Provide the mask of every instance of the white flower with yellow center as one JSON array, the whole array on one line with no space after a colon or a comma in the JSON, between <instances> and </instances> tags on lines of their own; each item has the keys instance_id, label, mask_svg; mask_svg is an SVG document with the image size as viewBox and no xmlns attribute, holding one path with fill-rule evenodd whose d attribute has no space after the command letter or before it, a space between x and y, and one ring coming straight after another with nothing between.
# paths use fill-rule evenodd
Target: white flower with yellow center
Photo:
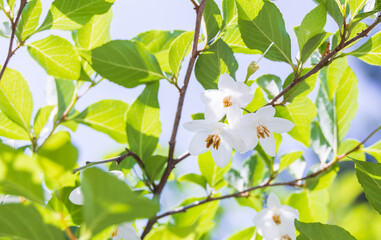
<instances>
[{"instance_id":1,"label":"white flower with yellow center","mask_svg":"<svg viewBox=\"0 0 381 240\"><path fill-rule=\"evenodd\" d=\"M262 147L267 154L271 156L276 156L276 145L273 133L281 133L290 131L294 127L294 123L288 120L280 118L274 117L275 112L275 108L271 106L266 106L261 108L256 112L243 115L240 121L238 122L237 127L246 145L246 150L250 150L254 148L259 141Z\"/></svg>"},{"instance_id":2,"label":"white flower with yellow center","mask_svg":"<svg viewBox=\"0 0 381 240\"><path fill-rule=\"evenodd\" d=\"M192 139L190 144L189 151L191 155L198 155L206 152L210 150L214 161L221 168L227 165L230 161L232 154L232 148L235 148L237 151L242 152L245 150L245 145L238 132L239 131L234 130L228 125L224 123L207 120L194 120L189 122L184 123L184 128L188 130L196 133Z\"/></svg>"},{"instance_id":3,"label":"white flower with yellow center","mask_svg":"<svg viewBox=\"0 0 381 240\"><path fill-rule=\"evenodd\" d=\"M254 222L256 226L258 233L262 236L263 240L292 240L296 239L294 220L299 218L299 214L297 210L289 206L285 205L281 205L279 200L274 193L270 193L267 202L267 208L262 209L255 217Z\"/></svg>"},{"instance_id":4,"label":"white flower with yellow center","mask_svg":"<svg viewBox=\"0 0 381 240\"><path fill-rule=\"evenodd\" d=\"M250 92L250 87L245 84L240 82L236 82L230 75L226 74L222 74L219 79L218 84L218 90L212 89L204 91L201 95L201 99L205 106L205 119L213 121L219 121L226 114L227 119L229 124L233 124L240 119L241 113L242 112L241 108L246 106L250 103L254 96Z\"/></svg>"}]
</instances>

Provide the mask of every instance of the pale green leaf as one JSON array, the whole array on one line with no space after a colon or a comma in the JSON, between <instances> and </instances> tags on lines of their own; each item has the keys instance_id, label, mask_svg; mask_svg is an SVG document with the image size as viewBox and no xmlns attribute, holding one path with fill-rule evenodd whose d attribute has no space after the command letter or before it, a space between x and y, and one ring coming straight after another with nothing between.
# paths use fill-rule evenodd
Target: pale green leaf
<instances>
[{"instance_id":1,"label":"pale green leaf","mask_svg":"<svg viewBox=\"0 0 381 240\"><path fill-rule=\"evenodd\" d=\"M379 141L374 144L361 150L368 154L369 154L374 157L377 161L381 163L381 141Z\"/></svg>"},{"instance_id":2,"label":"pale green leaf","mask_svg":"<svg viewBox=\"0 0 381 240\"><path fill-rule=\"evenodd\" d=\"M21 140L30 140L30 138L28 132L23 128L19 125L11 120L2 112L0 112L0 136L2 136L10 139Z\"/></svg>"},{"instance_id":3,"label":"pale green leaf","mask_svg":"<svg viewBox=\"0 0 381 240\"><path fill-rule=\"evenodd\" d=\"M77 53L76 49L72 46L70 42L63 38L55 35L51 35L46 38L36 41L32 43L28 44L28 51L31 56L43 67L48 74L58 78L73 80L77 80L80 75L81 66L78 53Z\"/></svg>"},{"instance_id":4,"label":"pale green leaf","mask_svg":"<svg viewBox=\"0 0 381 240\"><path fill-rule=\"evenodd\" d=\"M252 54L261 54L260 50L253 49L249 49L245 44L241 36L241 34L237 23L235 26L230 27L226 29L222 37L222 40L231 48L233 52L237 53Z\"/></svg>"},{"instance_id":5,"label":"pale green leaf","mask_svg":"<svg viewBox=\"0 0 381 240\"><path fill-rule=\"evenodd\" d=\"M160 68L159 64L154 55L149 52L144 46L144 45L138 42L133 42L126 40L114 40L92 50L91 65L95 71L105 78L113 82L128 88L136 87L138 85L166 78L165 77Z\"/></svg>"},{"instance_id":6,"label":"pale green leaf","mask_svg":"<svg viewBox=\"0 0 381 240\"><path fill-rule=\"evenodd\" d=\"M218 167L215 163L210 152L210 151L207 152L202 154L198 156L198 163L201 174L201 175L205 177L209 186L213 188L217 186L218 183L222 180L225 173L228 172L231 166L231 162L226 166L223 168Z\"/></svg>"},{"instance_id":7,"label":"pale green leaf","mask_svg":"<svg viewBox=\"0 0 381 240\"><path fill-rule=\"evenodd\" d=\"M351 234L344 229L338 226L319 223L305 223L295 220L295 225L296 229L300 232L300 234L297 238L297 240L323 240L321 239L328 240L356 240Z\"/></svg>"},{"instance_id":8,"label":"pale green leaf","mask_svg":"<svg viewBox=\"0 0 381 240\"><path fill-rule=\"evenodd\" d=\"M78 29L84 26L90 20L92 16L106 13L111 7L114 1L115 0L55 0L52 4L49 11L47 16L39 29L41 31L48 29L53 29L66 30L70 31Z\"/></svg>"},{"instance_id":9,"label":"pale green leaf","mask_svg":"<svg viewBox=\"0 0 381 240\"><path fill-rule=\"evenodd\" d=\"M236 0L238 10L239 20L238 20L240 32L245 43L249 48L259 50L263 52L269 47L273 41L274 45L270 49L265 56L267 58L274 61L283 61L292 65L291 54L291 40L286 30L282 15L277 7L272 3L268 1L258 0Z\"/></svg>"},{"instance_id":10,"label":"pale green leaf","mask_svg":"<svg viewBox=\"0 0 381 240\"><path fill-rule=\"evenodd\" d=\"M251 112L255 112L256 111L260 108L267 104L267 102L264 95L263 90L262 92L261 88L256 88L256 89L254 93L254 97L252 101L245 107L245 109ZM247 114L247 112L245 111L242 113Z\"/></svg>"},{"instance_id":11,"label":"pale green leaf","mask_svg":"<svg viewBox=\"0 0 381 240\"><path fill-rule=\"evenodd\" d=\"M16 33L17 38L21 41L24 41L28 39L35 31L38 25L40 14L41 16L42 9L42 5L40 0L32 0L27 3L22 13L21 18L17 26Z\"/></svg>"},{"instance_id":12,"label":"pale green leaf","mask_svg":"<svg viewBox=\"0 0 381 240\"><path fill-rule=\"evenodd\" d=\"M98 102L93 104L88 107L73 119L77 122L88 126L96 130L104 133L110 136L111 138L120 143L126 143L127 138L126 135L126 115L128 108L128 104L118 100L102 100Z\"/></svg>"},{"instance_id":13,"label":"pale green leaf","mask_svg":"<svg viewBox=\"0 0 381 240\"><path fill-rule=\"evenodd\" d=\"M324 78L328 79L323 83L326 83L328 87L329 100L332 100L339 86L339 84L340 80L344 77L347 71L347 59L345 58L339 58L331 63L328 67L322 69L320 73L320 78Z\"/></svg>"},{"instance_id":14,"label":"pale green leaf","mask_svg":"<svg viewBox=\"0 0 381 240\"><path fill-rule=\"evenodd\" d=\"M289 153L288 153L281 156L280 161L279 171L281 171L285 169L291 165L292 163L296 161L296 160L301 158L303 154L303 151L297 151Z\"/></svg>"},{"instance_id":15,"label":"pale green leaf","mask_svg":"<svg viewBox=\"0 0 381 240\"><path fill-rule=\"evenodd\" d=\"M350 151L357 147L360 143L360 142L354 139L348 139L340 143L337 156L338 155L339 157L341 154L345 154ZM365 161L366 159L365 153L360 150L363 148L363 145L361 144L359 149L351 153L346 157L341 159L340 161L350 160L354 160Z\"/></svg>"},{"instance_id":16,"label":"pale green leaf","mask_svg":"<svg viewBox=\"0 0 381 240\"><path fill-rule=\"evenodd\" d=\"M160 114L160 110L158 101L158 97L159 83L148 84L142 93L135 101L130 107L127 113L127 133L128 141L131 150L137 154L140 158L144 160L152 155L156 148L158 143L158 139L160 135L161 131Z\"/></svg>"},{"instance_id":17,"label":"pale green leaf","mask_svg":"<svg viewBox=\"0 0 381 240\"><path fill-rule=\"evenodd\" d=\"M0 108L3 113L10 119L22 127L27 131L29 131L33 108L33 103L32 94L29 89L28 83L18 71L11 69L7 68L5 71L0 83Z\"/></svg>"},{"instance_id":18,"label":"pale green leaf","mask_svg":"<svg viewBox=\"0 0 381 240\"><path fill-rule=\"evenodd\" d=\"M332 166L327 170L318 176L307 179L305 183L308 189L315 191L324 189L332 185L333 181L336 179L337 173L339 170L339 165L335 164ZM321 163L319 163L313 166L312 166L308 174L313 174L313 172L319 171L321 168Z\"/></svg>"},{"instance_id":19,"label":"pale green leaf","mask_svg":"<svg viewBox=\"0 0 381 240\"><path fill-rule=\"evenodd\" d=\"M173 75L177 79L181 66L181 64L184 59L189 53L192 47L193 38L194 32L192 31L188 31L190 32L185 32L183 33L179 36L171 43L168 54L169 54L169 63L171 71Z\"/></svg>"},{"instance_id":20,"label":"pale green leaf","mask_svg":"<svg viewBox=\"0 0 381 240\"><path fill-rule=\"evenodd\" d=\"M378 32L373 36L366 42L358 48L355 50L349 53L349 54L354 56L369 64L374 65L381 66L381 32Z\"/></svg>"},{"instance_id":21,"label":"pale green leaf","mask_svg":"<svg viewBox=\"0 0 381 240\"><path fill-rule=\"evenodd\" d=\"M216 89L218 80L223 73L227 73L234 78L236 72L238 68L238 64L234 56L233 52L227 44L223 40L219 39L218 41L214 43L211 47L204 51L198 58L195 67L195 75L200 84L206 89Z\"/></svg>"},{"instance_id":22,"label":"pale green leaf","mask_svg":"<svg viewBox=\"0 0 381 240\"><path fill-rule=\"evenodd\" d=\"M363 8L367 1L368 0L349 0L348 2L350 10L351 18L352 19L354 19L357 14L358 13L359 13L362 8Z\"/></svg>"},{"instance_id":23,"label":"pale green leaf","mask_svg":"<svg viewBox=\"0 0 381 240\"><path fill-rule=\"evenodd\" d=\"M55 106L53 105L48 105L50 106L46 106L39 109L34 119L33 129L34 131L35 136L38 140L41 131L44 127L48 121L52 111Z\"/></svg>"},{"instance_id":24,"label":"pale green leaf","mask_svg":"<svg viewBox=\"0 0 381 240\"><path fill-rule=\"evenodd\" d=\"M75 87L72 81L70 81L59 79L55 79L55 82L57 94L57 100L58 110L56 115L54 119L54 123L55 122L61 119L63 115L73 101L75 96Z\"/></svg>"},{"instance_id":25,"label":"pale green leaf","mask_svg":"<svg viewBox=\"0 0 381 240\"><path fill-rule=\"evenodd\" d=\"M249 227L234 234L227 239L228 240L261 240L262 238L257 232L257 234L256 233L256 227ZM255 235L253 235L255 234L257 235L256 236ZM254 236L255 236L255 238L253 238Z\"/></svg>"},{"instance_id":26,"label":"pale green leaf","mask_svg":"<svg viewBox=\"0 0 381 240\"><path fill-rule=\"evenodd\" d=\"M302 100L306 98L309 94L315 88L315 84L318 76L317 72L297 84L292 88L284 94L284 102L291 102L297 100ZM286 79L283 85L283 89L287 87L290 83L291 84L294 79L294 73L291 73ZM304 68L302 71L301 76L302 76L308 73L311 69L312 68Z\"/></svg>"},{"instance_id":27,"label":"pale green leaf","mask_svg":"<svg viewBox=\"0 0 381 240\"><path fill-rule=\"evenodd\" d=\"M183 175L178 178L178 181L185 181L194 183L199 185L205 189L206 189L206 184L207 184L206 180L203 176L193 173L190 173Z\"/></svg>"}]
</instances>

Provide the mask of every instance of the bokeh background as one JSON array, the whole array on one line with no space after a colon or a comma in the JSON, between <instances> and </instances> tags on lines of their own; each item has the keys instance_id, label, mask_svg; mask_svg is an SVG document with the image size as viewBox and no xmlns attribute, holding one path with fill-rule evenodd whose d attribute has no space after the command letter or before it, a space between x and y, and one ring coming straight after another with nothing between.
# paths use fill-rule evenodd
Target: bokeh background
<instances>
[{"instance_id":1,"label":"bokeh background","mask_svg":"<svg viewBox=\"0 0 381 240\"><path fill-rule=\"evenodd\" d=\"M150 30L184 30L189 31L194 29L195 17L193 6L189 0L141 0L137 1L127 0L116 0L112 8L114 16L111 26L111 39L130 39L142 32ZM370 206L361 192L361 188L355 179L352 162L344 162L342 166L339 179L330 189L330 223L337 224L347 229L359 239L379 239L381 235L381 217ZM359 98L358 112L352 122L350 130L346 138L355 138L361 141L374 129L381 123L381 68L364 63L352 57L348 57L348 62L358 78ZM79 164L83 165L85 161L94 161L103 159L107 155L124 148L106 135L95 131L87 127L80 125L77 131L72 134L73 143L79 150ZM33 95L34 107L34 114L41 107L46 105L46 85L48 77L44 70L28 55L26 47L22 47L12 59L8 67L19 70L28 82ZM236 231L253 225L254 210L247 207L239 207L234 198L220 202L224 209L218 213L219 217L217 227L212 233L212 239L223 239ZM76 106L77 110L81 111L91 104L103 99L118 99L131 104L143 89L143 85L132 89L127 89L107 81L103 81L80 99ZM287 30L292 40L292 56L296 57L298 53L297 42L293 28L299 25L306 14L317 5L311 0L278 0L274 2L283 14ZM159 99L161 110L162 133L159 144L165 149L167 148L177 104L178 92L173 86L162 79L159 94ZM200 188L189 183L179 186L173 183L169 182L162 195L161 203L164 211L172 208L185 198L193 196L205 196L205 192ZM192 75L185 102L181 123L191 120L191 114L204 111L199 95L203 88ZM254 79L264 74L276 74L284 80L291 72L290 66L284 63L269 61L263 58L260 63L260 68L250 79ZM297 150L304 150L308 167L319 162L317 156L290 137L283 135L283 140L279 152L281 154ZM235 54L240 67L236 74L236 80L243 81L245 77L247 67L251 62L259 59L260 55L253 55ZM180 127L177 139L176 154L179 155L186 151L193 134ZM176 167L175 173L177 176L191 172L199 172L196 157L190 157ZM41 39L52 33L64 37L72 42L70 32L58 31L46 31L35 35L26 42ZM0 64L4 62L8 49L9 39L0 38ZM283 201L287 198L288 194L296 189L274 189L270 190L277 192ZM336 23L328 16L325 30L334 33L337 29ZM48 0L42 0L44 10L40 22L44 19L52 1ZM246 156L235 156L232 166L239 166ZM377 133L364 146L370 145L381 138L381 134ZM185 76L185 69L189 58L185 58L179 80ZM318 86L309 96L314 100ZM0 14L0 22L6 21L4 14ZM145 222L139 221L136 226L142 227ZM379 27L372 31L373 34L381 29ZM221 0L215 1L221 6ZM255 85L251 88L254 93Z\"/></svg>"}]
</instances>

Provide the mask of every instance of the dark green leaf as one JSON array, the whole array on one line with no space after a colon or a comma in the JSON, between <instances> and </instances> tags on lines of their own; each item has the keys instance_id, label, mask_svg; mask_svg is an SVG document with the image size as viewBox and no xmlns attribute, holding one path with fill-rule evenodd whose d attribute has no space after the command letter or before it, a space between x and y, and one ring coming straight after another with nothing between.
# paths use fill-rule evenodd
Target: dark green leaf
<instances>
[{"instance_id":1,"label":"dark green leaf","mask_svg":"<svg viewBox=\"0 0 381 240\"><path fill-rule=\"evenodd\" d=\"M207 43L211 41L217 34L219 31L222 24L222 18L221 13L218 6L215 2L214 0L206 0L205 6L203 14L203 19L205 26L206 30L205 28L206 41Z\"/></svg>"},{"instance_id":2,"label":"dark green leaf","mask_svg":"<svg viewBox=\"0 0 381 240\"><path fill-rule=\"evenodd\" d=\"M338 226L319 223L306 223L300 222L297 220L295 220L295 224L296 230L297 230L301 233L300 234L297 238L297 240L322 240L320 239L329 240L356 240L351 234L344 229Z\"/></svg>"}]
</instances>

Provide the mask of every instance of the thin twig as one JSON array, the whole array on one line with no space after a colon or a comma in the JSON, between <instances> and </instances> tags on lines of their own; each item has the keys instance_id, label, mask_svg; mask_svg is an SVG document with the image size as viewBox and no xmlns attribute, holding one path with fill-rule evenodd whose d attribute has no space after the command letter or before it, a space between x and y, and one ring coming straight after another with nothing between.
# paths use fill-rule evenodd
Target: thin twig
<instances>
[{"instance_id":1,"label":"thin twig","mask_svg":"<svg viewBox=\"0 0 381 240\"><path fill-rule=\"evenodd\" d=\"M20 44L13 50L12 51L13 45L13 44L17 27L18 24L23 10L27 2L27 0L21 0L19 9L14 23L12 23L12 30L10 38L9 46L8 50L8 54L4 63L1 69L0 74L0 82L9 62L11 58L20 46Z\"/></svg>"},{"instance_id":2,"label":"thin twig","mask_svg":"<svg viewBox=\"0 0 381 240\"><path fill-rule=\"evenodd\" d=\"M189 152L187 152L181 155L176 159L174 160L174 164L177 165L177 164L191 155Z\"/></svg>"},{"instance_id":3,"label":"thin twig","mask_svg":"<svg viewBox=\"0 0 381 240\"><path fill-rule=\"evenodd\" d=\"M73 170L73 174L74 174L80 171L85 169L96 165L103 164L111 162L116 162L118 164L123 160L129 156L131 156L131 155L130 151L119 156L112 158L100 161L94 162L87 161L85 166L80 167Z\"/></svg>"}]
</instances>

